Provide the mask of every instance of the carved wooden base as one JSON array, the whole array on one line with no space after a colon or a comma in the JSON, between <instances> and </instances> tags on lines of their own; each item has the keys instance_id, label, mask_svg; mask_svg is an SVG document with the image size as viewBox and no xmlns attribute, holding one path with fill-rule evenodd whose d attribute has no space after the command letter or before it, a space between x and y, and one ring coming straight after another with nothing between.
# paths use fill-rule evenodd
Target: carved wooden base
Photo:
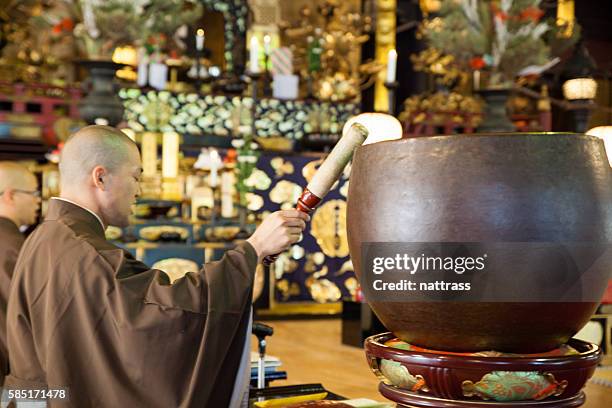
<instances>
[{"instance_id":1,"label":"carved wooden base","mask_svg":"<svg viewBox=\"0 0 612 408\"><path fill-rule=\"evenodd\" d=\"M422 349L394 339L393 333L382 333L369 337L365 342L366 355L372 371L382 380L379 389L383 396L408 408L446 408L475 407L479 408L514 407L536 408L541 407L580 407L586 399L582 390L586 382L592 375L601 357L601 350L596 345L573 339L562 348L545 353L526 355L513 355L494 353L453 353Z\"/></svg>"},{"instance_id":2,"label":"carved wooden base","mask_svg":"<svg viewBox=\"0 0 612 408\"><path fill-rule=\"evenodd\" d=\"M384 397L396 403L398 408L570 408L579 407L583 405L585 401L585 396L583 392L566 399L560 399L536 401L525 401L509 402L452 400L433 397L414 393L402 390L395 387L380 383L379 390Z\"/></svg>"}]
</instances>

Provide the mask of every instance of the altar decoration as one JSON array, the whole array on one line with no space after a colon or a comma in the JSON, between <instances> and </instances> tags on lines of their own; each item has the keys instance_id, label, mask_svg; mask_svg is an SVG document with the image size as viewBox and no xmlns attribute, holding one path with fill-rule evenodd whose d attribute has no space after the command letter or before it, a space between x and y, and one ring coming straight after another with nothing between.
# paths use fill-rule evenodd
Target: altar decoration
<instances>
[{"instance_id":1,"label":"altar decoration","mask_svg":"<svg viewBox=\"0 0 612 408\"><path fill-rule=\"evenodd\" d=\"M412 96L405 100L403 110L399 115L399 119L405 124L404 133L409 136L461 133L473 133L482 120L482 101L477 97L467 93L465 88L469 89L470 76L459 68L455 62L455 56L445 54L434 48L430 47L417 54L411 55L414 70L428 74L434 84L433 88L437 91Z\"/></svg>"},{"instance_id":2,"label":"altar decoration","mask_svg":"<svg viewBox=\"0 0 612 408\"><path fill-rule=\"evenodd\" d=\"M202 14L203 6L196 0L141 0L128 2L121 0L53 0L51 9L41 18L56 32L56 23L69 20L72 28L66 35L73 35L78 39L81 55L89 59L110 60L116 47L127 45L146 48L150 53L157 52L169 53L171 50L178 51L178 45L173 37L178 28L196 21Z\"/></svg>"},{"instance_id":3,"label":"altar decoration","mask_svg":"<svg viewBox=\"0 0 612 408\"><path fill-rule=\"evenodd\" d=\"M372 22L369 16L361 15L348 4L335 0L319 0L312 6L304 6L300 11L301 20L294 22L283 21L280 26L283 43L288 45L292 52L294 68L307 85L306 94L323 101L346 102L355 100L363 89L373 85L375 76L385 66L374 62L360 63L360 46L368 40Z\"/></svg>"},{"instance_id":4,"label":"altar decoration","mask_svg":"<svg viewBox=\"0 0 612 408\"><path fill-rule=\"evenodd\" d=\"M440 91L432 94L416 95L408 98L404 103L404 110L400 113L399 118L405 125L405 133L409 135L430 135L436 133L442 134L463 133L472 133L482 120L482 101L471 95L464 95L454 91L448 93Z\"/></svg>"},{"instance_id":5,"label":"altar decoration","mask_svg":"<svg viewBox=\"0 0 612 408\"><path fill-rule=\"evenodd\" d=\"M346 196L341 193L348 184L350 164L345 170L339 182L334 185L322 206L316 209L312 216L312 224L308 222L301 241L295 244L287 251L279 256L276 262L270 266L270 279L272 290L270 309L282 310L286 305L311 305L337 302L343 298L352 298L356 289L356 283L351 262L348 255L348 244L345 227L346 217ZM322 161L322 156L277 154L270 152L262 152L255 171L267 175L254 187L253 192L263 199L263 205L257 214L264 215L277 210L293 208L302 191L302 186L306 185Z\"/></svg>"},{"instance_id":6,"label":"altar decoration","mask_svg":"<svg viewBox=\"0 0 612 408\"><path fill-rule=\"evenodd\" d=\"M81 97L81 90L75 87L69 88L38 84L31 84L27 85L22 83L11 84L4 82L0 82L0 103L4 104L5 109L0 110L0 121L4 131L0 133L0 138L7 137L26 139L38 139L49 145L55 145L67 139L71 133L84 125L83 121L79 120L78 109L78 103Z\"/></svg>"},{"instance_id":7,"label":"altar decoration","mask_svg":"<svg viewBox=\"0 0 612 408\"><path fill-rule=\"evenodd\" d=\"M129 127L136 131L172 131L194 135L239 136L245 125L249 130L252 120L251 107L254 100L250 97L218 95L201 95L194 93L173 93L165 91L151 91L147 92L134 88L124 88L119 93L125 108L125 118ZM255 108L255 129L257 138L266 138L277 136L300 141L307 134L318 133L339 134L345 121L358 112L358 105L354 103L339 104L299 101L284 101L276 99L259 99Z\"/></svg>"},{"instance_id":8,"label":"altar decoration","mask_svg":"<svg viewBox=\"0 0 612 408\"><path fill-rule=\"evenodd\" d=\"M376 18L375 47L375 62L387 66L387 75L385 76L380 73L375 77L374 102L374 110L381 112L390 112L395 113L394 89L397 71L396 62L397 62L396 39L398 15L397 10L397 0L380 0L375 2L375 14Z\"/></svg>"},{"instance_id":9,"label":"altar decoration","mask_svg":"<svg viewBox=\"0 0 612 408\"><path fill-rule=\"evenodd\" d=\"M472 0L459 2L452 0L443 0L439 13L426 19L420 28L420 33L430 46L444 54L454 57L456 65L466 72L481 71L486 88L510 88L517 77L541 73L535 68L545 66L556 56L569 47L577 40L577 29L569 40L561 35L564 27L543 19L544 13L540 6L541 0L498 0L492 1Z\"/></svg>"},{"instance_id":10,"label":"altar decoration","mask_svg":"<svg viewBox=\"0 0 612 408\"><path fill-rule=\"evenodd\" d=\"M0 2L0 70L3 80L11 82L43 83L61 86L73 83L75 79L75 73L71 62L79 56L77 42L72 35L74 24L73 20L69 18L59 18L52 24L48 24L45 19L54 7L52 3L29 0L25 1L9 1L5 0Z\"/></svg>"},{"instance_id":11,"label":"altar decoration","mask_svg":"<svg viewBox=\"0 0 612 408\"><path fill-rule=\"evenodd\" d=\"M246 36L247 22L249 15L249 10L247 2L243 0L200 0L205 6L223 14L224 20L224 50L225 66L226 70L238 74L242 73L246 64L245 58L246 54Z\"/></svg>"},{"instance_id":12,"label":"altar decoration","mask_svg":"<svg viewBox=\"0 0 612 408\"><path fill-rule=\"evenodd\" d=\"M479 131L512 131L516 128L510 121L506 112L506 105L510 91L518 77L536 77L559 62L558 56L578 39L579 29L574 29L569 39L565 34L567 31L565 26L554 21L543 21L544 12L540 7L541 0L497 0L493 1L473 0L459 2L452 0L443 0L438 13L429 15L420 26L419 33L426 41L429 46L444 55L452 56L452 65L473 77L473 87L486 102L483 122L479 126Z\"/></svg>"}]
</instances>

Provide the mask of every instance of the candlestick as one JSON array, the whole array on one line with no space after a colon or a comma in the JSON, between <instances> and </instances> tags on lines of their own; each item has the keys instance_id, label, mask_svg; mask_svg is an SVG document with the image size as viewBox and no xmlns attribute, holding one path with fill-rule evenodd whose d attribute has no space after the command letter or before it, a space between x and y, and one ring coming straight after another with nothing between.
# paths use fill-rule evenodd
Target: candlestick
<instances>
[{"instance_id":1,"label":"candlestick","mask_svg":"<svg viewBox=\"0 0 612 408\"><path fill-rule=\"evenodd\" d=\"M204 46L205 38L205 31L202 29L198 29L196 35L196 48L198 51L202 51Z\"/></svg>"},{"instance_id":2,"label":"candlestick","mask_svg":"<svg viewBox=\"0 0 612 408\"><path fill-rule=\"evenodd\" d=\"M259 61L259 42L256 36L252 36L250 43L250 66L249 68L251 73L255 74L260 72Z\"/></svg>"},{"instance_id":3,"label":"candlestick","mask_svg":"<svg viewBox=\"0 0 612 408\"><path fill-rule=\"evenodd\" d=\"M396 105L395 100L395 96L396 90L400 84L396 81L392 82L385 82L384 86L385 86L388 92L388 113L391 115L395 116L395 107Z\"/></svg>"},{"instance_id":4,"label":"candlestick","mask_svg":"<svg viewBox=\"0 0 612 408\"><path fill-rule=\"evenodd\" d=\"M264 35L264 51L267 56L269 56L271 52L271 37L269 34L265 34L267 35Z\"/></svg>"},{"instance_id":5,"label":"candlestick","mask_svg":"<svg viewBox=\"0 0 612 408\"><path fill-rule=\"evenodd\" d=\"M252 97L253 101L251 108L251 116L252 120L251 127L251 133L252 131L251 137L254 139L257 135L255 123L256 121L256 107L258 103L259 92L258 91L258 83L262 76L262 73L249 71L247 74L251 80L252 93Z\"/></svg>"},{"instance_id":6,"label":"candlestick","mask_svg":"<svg viewBox=\"0 0 612 408\"><path fill-rule=\"evenodd\" d=\"M387 64L387 71L386 82L389 83L394 83L396 80L397 57L397 53L395 49L391 49L388 53Z\"/></svg>"},{"instance_id":7,"label":"candlestick","mask_svg":"<svg viewBox=\"0 0 612 408\"><path fill-rule=\"evenodd\" d=\"M272 86L271 88L272 80L269 70L269 62L271 51L271 37L268 33L264 37L264 65L265 79L263 85L263 93L264 97L272 97Z\"/></svg>"}]
</instances>

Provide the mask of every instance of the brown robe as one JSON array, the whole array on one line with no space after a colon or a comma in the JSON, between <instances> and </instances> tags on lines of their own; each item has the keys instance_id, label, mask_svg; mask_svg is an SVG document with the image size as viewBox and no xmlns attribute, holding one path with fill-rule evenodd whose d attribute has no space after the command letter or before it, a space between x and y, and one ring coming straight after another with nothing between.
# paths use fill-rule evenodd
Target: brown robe
<instances>
[{"instance_id":1,"label":"brown robe","mask_svg":"<svg viewBox=\"0 0 612 408\"><path fill-rule=\"evenodd\" d=\"M24 241L24 237L12 220L0 216L0 386L4 381L4 377L8 374L9 368L9 361L7 347L7 339L6 320L9 291L15 265L21 247Z\"/></svg>"},{"instance_id":2,"label":"brown robe","mask_svg":"<svg viewBox=\"0 0 612 408\"><path fill-rule=\"evenodd\" d=\"M51 199L46 219L26 241L16 266L8 311L8 319L11 374L7 378L7 386L11 389L64 387L68 389L69 401L50 400L51 406L98 407L227 407L231 397L245 340L250 311L250 300L258 255L248 242L226 252L222 260L206 264L200 272L188 274L171 285L165 272L150 269L123 250L106 241L102 226L92 213L68 202Z\"/></svg>"}]
</instances>

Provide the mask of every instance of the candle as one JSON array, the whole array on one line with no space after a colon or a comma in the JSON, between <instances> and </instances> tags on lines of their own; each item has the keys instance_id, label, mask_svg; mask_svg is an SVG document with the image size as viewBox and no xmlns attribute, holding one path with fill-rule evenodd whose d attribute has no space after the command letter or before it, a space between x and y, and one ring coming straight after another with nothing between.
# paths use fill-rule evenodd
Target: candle
<instances>
[{"instance_id":1,"label":"candle","mask_svg":"<svg viewBox=\"0 0 612 408\"><path fill-rule=\"evenodd\" d=\"M150 132L145 132L142 136L141 147L141 151L143 167L143 177L151 177L156 175L157 171L157 134Z\"/></svg>"},{"instance_id":2,"label":"candle","mask_svg":"<svg viewBox=\"0 0 612 408\"><path fill-rule=\"evenodd\" d=\"M387 73L386 82L388 83L392 83L396 81L397 56L397 53L395 49L391 49L388 53L387 64Z\"/></svg>"},{"instance_id":3,"label":"candle","mask_svg":"<svg viewBox=\"0 0 612 408\"><path fill-rule=\"evenodd\" d=\"M198 51L202 51L204 46L205 37L205 33L203 29L198 29L196 35L196 47Z\"/></svg>"},{"instance_id":4,"label":"candle","mask_svg":"<svg viewBox=\"0 0 612 408\"><path fill-rule=\"evenodd\" d=\"M268 34L267 33L264 37L264 51L267 56L269 56L271 51L271 36Z\"/></svg>"},{"instance_id":5,"label":"candle","mask_svg":"<svg viewBox=\"0 0 612 408\"><path fill-rule=\"evenodd\" d=\"M235 189L234 185L235 181L233 172L229 171L226 171L221 173L221 216L225 218L229 218L233 217L234 213L234 197Z\"/></svg>"},{"instance_id":6,"label":"candle","mask_svg":"<svg viewBox=\"0 0 612 408\"><path fill-rule=\"evenodd\" d=\"M252 36L250 42L250 71L253 73L258 73L260 72L259 67L259 42L256 36Z\"/></svg>"},{"instance_id":7,"label":"candle","mask_svg":"<svg viewBox=\"0 0 612 408\"><path fill-rule=\"evenodd\" d=\"M210 182L210 186L214 188L218 185L218 171L221 161L219 153L216 149L211 149L210 154L210 162L211 172L209 182Z\"/></svg>"},{"instance_id":8,"label":"candle","mask_svg":"<svg viewBox=\"0 0 612 408\"><path fill-rule=\"evenodd\" d=\"M479 70L475 70L473 74L473 89L475 90L479 90L480 88L480 72Z\"/></svg>"},{"instance_id":9,"label":"candle","mask_svg":"<svg viewBox=\"0 0 612 408\"><path fill-rule=\"evenodd\" d=\"M178 133L174 132L166 132L163 134L162 157L162 177L165 179L172 179L178 177L178 168L179 162L178 158L179 152L180 137Z\"/></svg>"}]
</instances>

